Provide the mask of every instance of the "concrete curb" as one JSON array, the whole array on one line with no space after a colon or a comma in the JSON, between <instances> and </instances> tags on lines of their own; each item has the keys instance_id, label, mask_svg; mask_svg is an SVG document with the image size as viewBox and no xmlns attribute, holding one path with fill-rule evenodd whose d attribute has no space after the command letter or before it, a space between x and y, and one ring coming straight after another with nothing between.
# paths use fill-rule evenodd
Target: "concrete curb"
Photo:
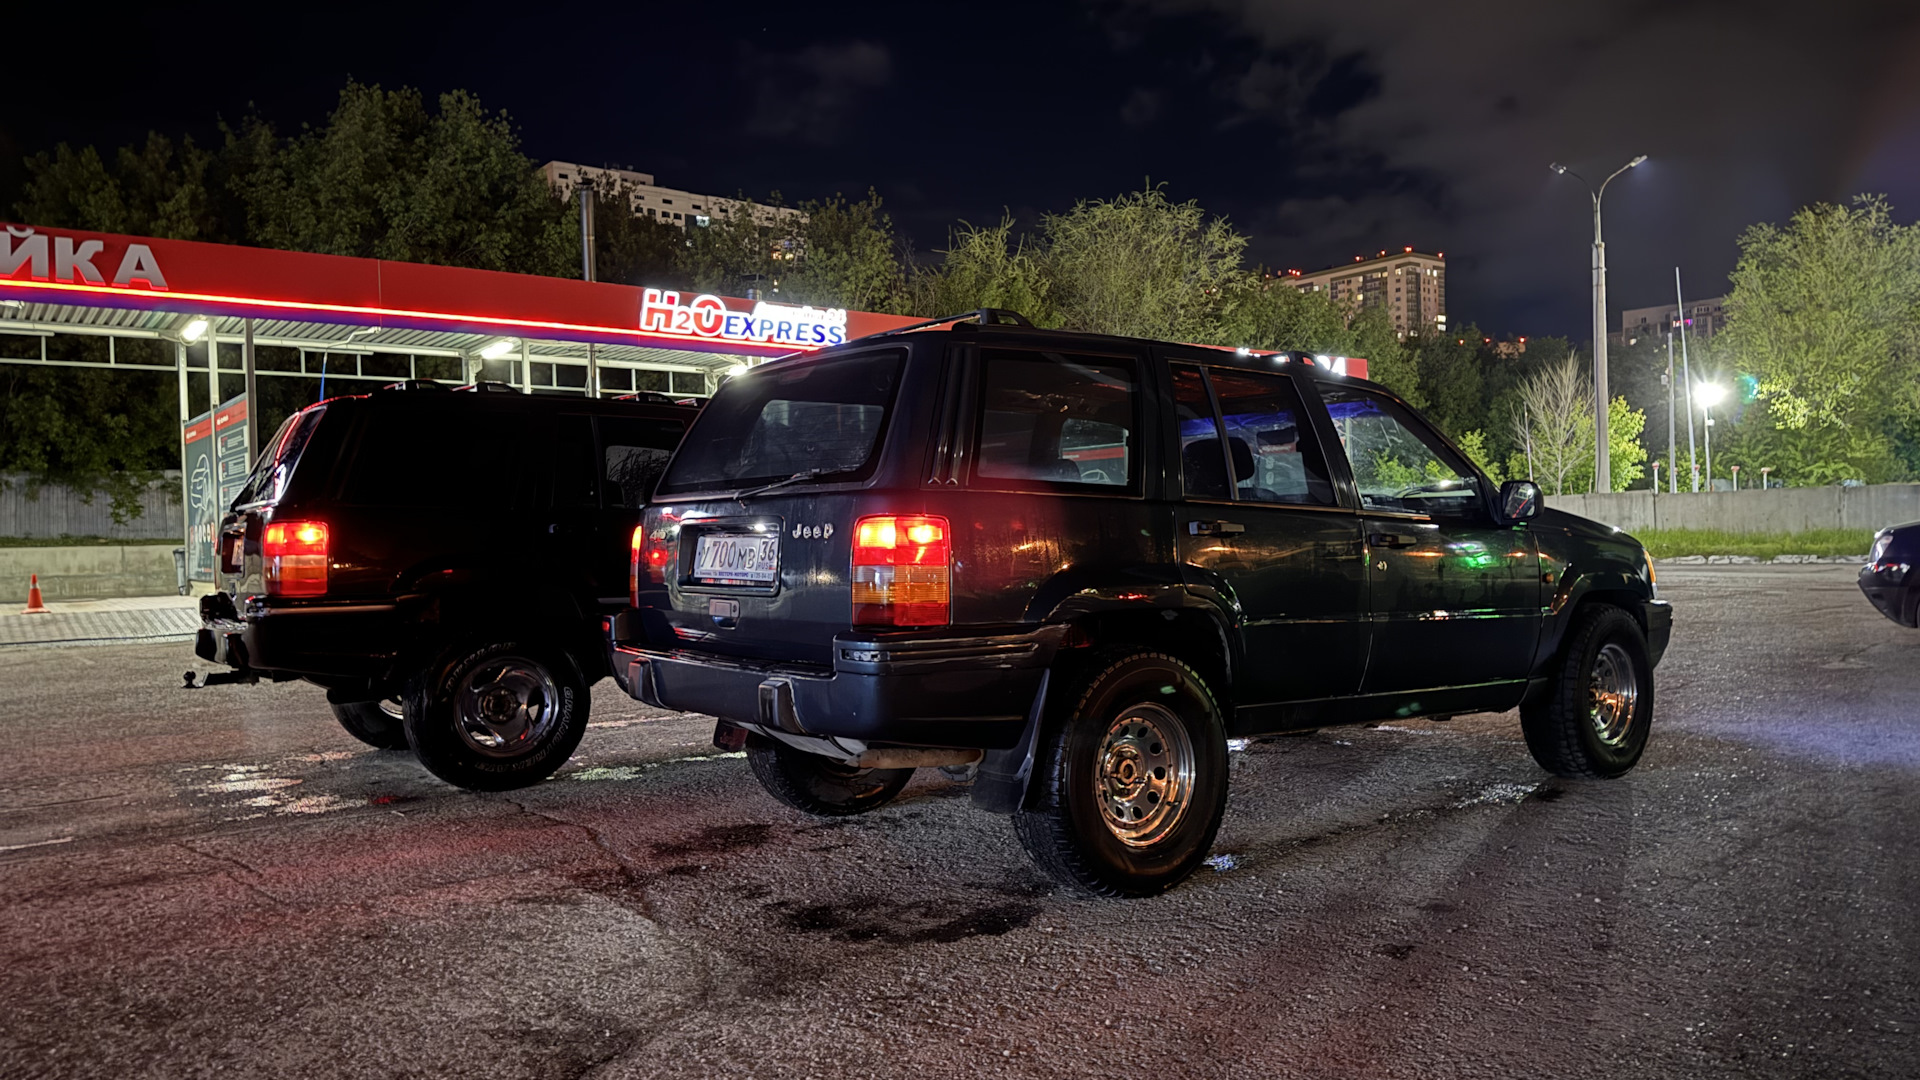
<instances>
[{"instance_id":1,"label":"concrete curb","mask_svg":"<svg viewBox=\"0 0 1920 1080\"><path fill-rule=\"evenodd\" d=\"M1798 554L1781 554L1767 560L1745 555L1695 555L1659 558L1654 560L1657 565L1733 565L1762 564L1766 565L1843 564L1860 565L1866 561L1866 556L1822 556Z\"/></svg>"}]
</instances>

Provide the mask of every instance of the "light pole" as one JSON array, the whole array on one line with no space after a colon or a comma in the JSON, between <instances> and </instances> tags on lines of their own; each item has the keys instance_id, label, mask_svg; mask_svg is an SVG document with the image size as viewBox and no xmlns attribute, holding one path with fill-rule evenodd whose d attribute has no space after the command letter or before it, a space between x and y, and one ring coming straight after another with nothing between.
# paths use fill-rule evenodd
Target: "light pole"
<instances>
[{"instance_id":1,"label":"light pole","mask_svg":"<svg viewBox=\"0 0 1920 1080\"><path fill-rule=\"evenodd\" d=\"M1711 493L1713 483L1711 461L1711 429L1714 423L1710 409L1724 400L1727 392L1724 387L1711 383L1702 383L1697 388L1694 396L1700 403L1705 416L1704 427L1704 449L1707 489Z\"/></svg>"},{"instance_id":2,"label":"light pole","mask_svg":"<svg viewBox=\"0 0 1920 1080\"><path fill-rule=\"evenodd\" d=\"M1648 156L1641 154L1613 172L1595 188L1582 177L1556 162L1549 165L1556 174L1573 176L1588 186L1592 202L1594 231L1592 268L1593 296L1594 376L1596 441L1595 491L1611 491L1610 459L1607 424L1608 402L1605 275L1605 254L1601 217L1601 203L1607 184L1622 173L1646 161Z\"/></svg>"},{"instance_id":3,"label":"light pole","mask_svg":"<svg viewBox=\"0 0 1920 1080\"><path fill-rule=\"evenodd\" d=\"M1763 485L1761 489L1767 490L1769 486L1769 474L1772 467L1761 467Z\"/></svg>"}]
</instances>

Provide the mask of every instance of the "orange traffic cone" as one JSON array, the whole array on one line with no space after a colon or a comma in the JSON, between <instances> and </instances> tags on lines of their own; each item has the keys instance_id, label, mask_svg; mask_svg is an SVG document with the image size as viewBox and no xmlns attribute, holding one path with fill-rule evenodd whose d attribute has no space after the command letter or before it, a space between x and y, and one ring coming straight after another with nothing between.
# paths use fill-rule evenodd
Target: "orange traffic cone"
<instances>
[{"instance_id":1,"label":"orange traffic cone","mask_svg":"<svg viewBox=\"0 0 1920 1080\"><path fill-rule=\"evenodd\" d=\"M40 587L38 586L37 573L30 575L30 586L27 606L21 614L39 614L50 613L48 608L44 604Z\"/></svg>"}]
</instances>

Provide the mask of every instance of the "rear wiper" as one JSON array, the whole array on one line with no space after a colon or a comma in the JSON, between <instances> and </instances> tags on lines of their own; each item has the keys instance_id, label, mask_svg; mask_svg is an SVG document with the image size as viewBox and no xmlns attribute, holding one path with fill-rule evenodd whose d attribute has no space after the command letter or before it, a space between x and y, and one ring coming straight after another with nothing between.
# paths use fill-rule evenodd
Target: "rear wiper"
<instances>
[{"instance_id":1,"label":"rear wiper","mask_svg":"<svg viewBox=\"0 0 1920 1080\"><path fill-rule=\"evenodd\" d=\"M821 477L836 472L842 472L846 470L829 470L821 468L812 468L773 482L735 494L732 499L740 501L796 483Z\"/></svg>"}]
</instances>

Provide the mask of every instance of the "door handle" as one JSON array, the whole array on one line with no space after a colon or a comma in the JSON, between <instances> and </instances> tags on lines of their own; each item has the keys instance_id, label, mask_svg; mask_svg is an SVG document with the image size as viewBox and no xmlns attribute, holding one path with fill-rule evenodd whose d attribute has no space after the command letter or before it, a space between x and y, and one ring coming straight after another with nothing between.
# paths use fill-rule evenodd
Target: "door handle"
<instances>
[{"instance_id":1,"label":"door handle","mask_svg":"<svg viewBox=\"0 0 1920 1080\"><path fill-rule=\"evenodd\" d=\"M1223 536L1241 534L1246 531L1243 524L1220 520L1200 521L1189 521L1189 534L1197 536Z\"/></svg>"},{"instance_id":2,"label":"door handle","mask_svg":"<svg viewBox=\"0 0 1920 1080\"><path fill-rule=\"evenodd\" d=\"M1418 537L1410 534L1400 533L1371 533L1368 538L1370 544L1375 547L1388 548L1409 548L1415 546L1419 541Z\"/></svg>"}]
</instances>

